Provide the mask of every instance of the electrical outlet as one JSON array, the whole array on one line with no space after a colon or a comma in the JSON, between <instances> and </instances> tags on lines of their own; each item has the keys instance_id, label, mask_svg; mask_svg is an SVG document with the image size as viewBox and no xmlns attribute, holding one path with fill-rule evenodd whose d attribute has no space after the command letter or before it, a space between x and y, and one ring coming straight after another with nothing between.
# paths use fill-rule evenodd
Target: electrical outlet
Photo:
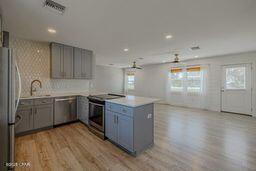
<instances>
[{"instance_id":1,"label":"electrical outlet","mask_svg":"<svg viewBox=\"0 0 256 171\"><path fill-rule=\"evenodd\" d=\"M151 113L147 115L147 118L150 119L152 118L152 114Z\"/></svg>"}]
</instances>

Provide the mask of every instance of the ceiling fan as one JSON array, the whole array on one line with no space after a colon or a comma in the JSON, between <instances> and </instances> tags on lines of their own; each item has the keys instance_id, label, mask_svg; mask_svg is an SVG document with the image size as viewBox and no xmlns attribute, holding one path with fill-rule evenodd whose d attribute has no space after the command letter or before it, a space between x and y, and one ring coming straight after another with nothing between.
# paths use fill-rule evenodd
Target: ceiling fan
<instances>
[{"instance_id":1,"label":"ceiling fan","mask_svg":"<svg viewBox=\"0 0 256 171\"><path fill-rule=\"evenodd\" d=\"M177 54L174 54L175 58L173 59L175 60L170 63L180 63L179 54L175 53Z\"/></svg>"},{"instance_id":2,"label":"ceiling fan","mask_svg":"<svg viewBox=\"0 0 256 171\"><path fill-rule=\"evenodd\" d=\"M134 69L142 69L142 68L136 65L136 61L134 61L132 67L129 68Z\"/></svg>"}]
</instances>

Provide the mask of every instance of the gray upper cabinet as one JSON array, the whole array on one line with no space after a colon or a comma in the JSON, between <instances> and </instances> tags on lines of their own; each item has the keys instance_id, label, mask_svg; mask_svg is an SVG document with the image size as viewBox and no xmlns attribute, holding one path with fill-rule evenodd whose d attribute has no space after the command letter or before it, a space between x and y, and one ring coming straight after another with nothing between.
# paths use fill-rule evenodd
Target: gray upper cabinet
<instances>
[{"instance_id":1,"label":"gray upper cabinet","mask_svg":"<svg viewBox=\"0 0 256 171\"><path fill-rule=\"evenodd\" d=\"M52 126L53 124L53 105L42 105L38 106L35 106L34 111L34 129L36 129Z\"/></svg>"},{"instance_id":2,"label":"gray upper cabinet","mask_svg":"<svg viewBox=\"0 0 256 171\"><path fill-rule=\"evenodd\" d=\"M64 71L63 69L64 74L64 78L68 79L72 79L73 77L73 47L67 46L64 45L63 52L64 50L63 57L63 65Z\"/></svg>"},{"instance_id":3,"label":"gray upper cabinet","mask_svg":"<svg viewBox=\"0 0 256 171\"><path fill-rule=\"evenodd\" d=\"M55 43L51 43L51 77L54 78L58 78L56 79L62 78L64 77L63 66L63 45Z\"/></svg>"},{"instance_id":4,"label":"gray upper cabinet","mask_svg":"<svg viewBox=\"0 0 256 171\"><path fill-rule=\"evenodd\" d=\"M60 44L56 43L51 43L51 76L52 78L61 79L59 78L66 79L72 79L73 77L73 47Z\"/></svg>"},{"instance_id":5,"label":"gray upper cabinet","mask_svg":"<svg viewBox=\"0 0 256 171\"><path fill-rule=\"evenodd\" d=\"M92 75L93 57L93 53L92 51L79 48L74 48L74 78L79 79L92 79Z\"/></svg>"}]
</instances>

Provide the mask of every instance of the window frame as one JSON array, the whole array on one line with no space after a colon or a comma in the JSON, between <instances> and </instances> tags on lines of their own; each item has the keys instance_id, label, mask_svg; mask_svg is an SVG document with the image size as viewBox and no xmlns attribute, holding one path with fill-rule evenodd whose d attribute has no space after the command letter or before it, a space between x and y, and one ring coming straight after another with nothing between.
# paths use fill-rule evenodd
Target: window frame
<instances>
[{"instance_id":1,"label":"window frame","mask_svg":"<svg viewBox=\"0 0 256 171\"><path fill-rule=\"evenodd\" d=\"M133 72L127 72L126 75L126 89L129 90L135 90L135 73ZM133 78L134 76L133 81L129 81L129 76L133 76ZM132 85L133 88L132 89L130 85Z\"/></svg>"},{"instance_id":2,"label":"window frame","mask_svg":"<svg viewBox=\"0 0 256 171\"><path fill-rule=\"evenodd\" d=\"M169 74L170 87L169 87L171 92L174 93L180 93L184 92L188 94L198 94L202 93L203 89L203 76L202 69L200 65L195 65L197 66L192 66L178 67L174 67L170 69ZM188 82L192 80L190 79L189 78L188 74L193 72L199 72L200 84L200 85L199 89L195 91L191 91L190 86L189 88ZM178 73L179 71L182 75L182 77L181 79L182 85L180 89L180 90L172 88L172 81L173 83L172 74L174 73Z\"/></svg>"},{"instance_id":3,"label":"window frame","mask_svg":"<svg viewBox=\"0 0 256 171\"><path fill-rule=\"evenodd\" d=\"M247 70L246 66L229 66L231 67L226 67L225 70L225 76L224 74L225 79L224 86L225 90L230 91L228 90L233 91L239 90L238 91L240 90L245 91L247 90L247 86L246 81L247 77L246 74ZM233 69L235 68L244 68L244 88L228 88L227 85L227 70L229 69Z\"/></svg>"}]
</instances>

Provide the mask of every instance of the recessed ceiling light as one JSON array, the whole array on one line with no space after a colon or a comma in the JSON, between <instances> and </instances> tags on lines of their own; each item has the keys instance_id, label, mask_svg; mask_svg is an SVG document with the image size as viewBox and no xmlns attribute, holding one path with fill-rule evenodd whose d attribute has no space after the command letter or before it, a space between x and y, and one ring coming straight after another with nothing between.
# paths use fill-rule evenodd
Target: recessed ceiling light
<instances>
[{"instance_id":1,"label":"recessed ceiling light","mask_svg":"<svg viewBox=\"0 0 256 171\"><path fill-rule=\"evenodd\" d=\"M166 60L162 61L164 63L167 61L164 61Z\"/></svg>"},{"instance_id":2,"label":"recessed ceiling light","mask_svg":"<svg viewBox=\"0 0 256 171\"><path fill-rule=\"evenodd\" d=\"M54 34L56 33L56 30L51 28L48 28L48 32Z\"/></svg>"},{"instance_id":3,"label":"recessed ceiling light","mask_svg":"<svg viewBox=\"0 0 256 171\"><path fill-rule=\"evenodd\" d=\"M125 48L124 51L127 52L130 50L127 48Z\"/></svg>"},{"instance_id":4,"label":"recessed ceiling light","mask_svg":"<svg viewBox=\"0 0 256 171\"><path fill-rule=\"evenodd\" d=\"M166 35L165 37L166 39L170 39L174 36L170 35Z\"/></svg>"},{"instance_id":5,"label":"recessed ceiling light","mask_svg":"<svg viewBox=\"0 0 256 171\"><path fill-rule=\"evenodd\" d=\"M198 58L200 56L196 55L195 58Z\"/></svg>"},{"instance_id":6,"label":"recessed ceiling light","mask_svg":"<svg viewBox=\"0 0 256 171\"><path fill-rule=\"evenodd\" d=\"M40 50L37 50L37 53L40 53Z\"/></svg>"}]
</instances>

